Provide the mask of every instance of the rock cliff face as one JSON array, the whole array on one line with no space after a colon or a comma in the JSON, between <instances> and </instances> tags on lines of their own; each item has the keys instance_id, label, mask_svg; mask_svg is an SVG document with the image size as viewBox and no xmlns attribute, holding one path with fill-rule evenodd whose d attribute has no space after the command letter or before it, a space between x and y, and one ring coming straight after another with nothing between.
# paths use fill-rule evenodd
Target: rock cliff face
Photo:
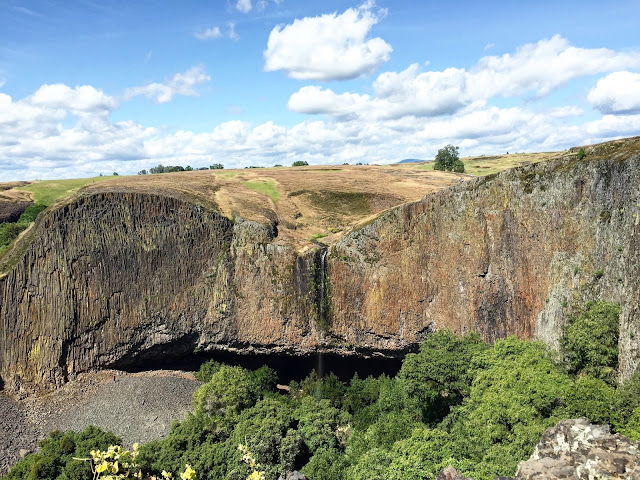
<instances>
[{"instance_id":1,"label":"rock cliff face","mask_svg":"<svg viewBox=\"0 0 640 480\"><path fill-rule=\"evenodd\" d=\"M621 303L621 359L623 375L630 375L638 364L640 289L640 139L589 148L587 157L579 162L574 152L559 160L525 167L457 185L390 211L328 248L320 246L301 254L278 238L278 226L230 219L179 194L111 191L84 195L46 214L26 237L7 274L0 281L0 377L11 390L52 387L78 372L107 365L122 366L145 358L151 360L196 350L226 349L249 353L302 354L321 351L347 354L404 352L431 332L443 327L459 333L476 331L489 341L511 334L539 338L555 347L570 310L593 298Z\"/></svg>"},{"instance_id":2,"label":"rock cliff face","mask_svg":"<svg viewBox=\"0 0 640 480\"><path fill-rule=\"evenodd\" d=\"M461 334L476 330L488 341L513 334L526 338L538 338L557 348L561 330L572 310L593 299L607 300L621 304L621 360L623 376L631 375L638 364L638 342L640 338L640 174L640 141L635 139L621 145L605 144L591 148L589 157L579 161L574 153L562 159L506 171L493 178L482 178L450 188L390 211L371 224L351 234L332 249L328 261L333 313L333 331L352 344L393 349L417 342L428 332L445 328Z\"/></svg>"}]
</instances>

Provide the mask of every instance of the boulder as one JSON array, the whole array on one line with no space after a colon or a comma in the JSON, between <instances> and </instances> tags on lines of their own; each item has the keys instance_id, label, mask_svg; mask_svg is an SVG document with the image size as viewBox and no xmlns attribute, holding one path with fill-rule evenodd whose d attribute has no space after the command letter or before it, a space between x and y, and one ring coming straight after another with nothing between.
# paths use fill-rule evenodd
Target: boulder
<instances>
[{"instance_id":1,"label":"boulder","mask_svg":"<svg viewBox=\"0 0 640 480\"><path fill-rule=\"evenodd\" d=\"M436 480L473 480L468 477L466 477L461 474L452 466L449 466L437 475Z\"/></svg>"},{"instance_id":2,"label":"boulder","mask_svg":"<svg viewBox=\"0 0 640 480\"><path fill-rule=\"evenodd\" d=\"M640 479L640 442L632 442L625 436L611 433L608 425L593 425L585 418L562 421L545 432L529 460L521 463L516 476L516 480L547 480L564 479L568 480L621 479L636 480Z\"/></svg>"}]
</instances>

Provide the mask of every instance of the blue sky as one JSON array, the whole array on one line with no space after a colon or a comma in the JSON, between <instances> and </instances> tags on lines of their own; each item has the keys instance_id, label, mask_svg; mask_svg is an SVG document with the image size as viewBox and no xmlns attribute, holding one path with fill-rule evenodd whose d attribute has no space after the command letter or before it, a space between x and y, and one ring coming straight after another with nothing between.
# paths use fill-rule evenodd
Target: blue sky
<instances>
[{"instance_id":1,"label":"blue sky","mask_svg":"<svg viewBox=\"0 0 640 480\"><path fill-rule=\"evenodd\" d=\"M638 1L602 2L577 1L431 2L369 0L364 2L271 0L183 1L0 1L0 180L77 177L111 173L132 174L160 163L199 167L222 162L227 168L289 164L298 159L317 164L352 162L387 163L406 158L432 158L445 143L459 144L462 155L501 153L505 151L546 151L640 134L640 36L637 29L640 7Z\"/></svg>"}]
</instances>

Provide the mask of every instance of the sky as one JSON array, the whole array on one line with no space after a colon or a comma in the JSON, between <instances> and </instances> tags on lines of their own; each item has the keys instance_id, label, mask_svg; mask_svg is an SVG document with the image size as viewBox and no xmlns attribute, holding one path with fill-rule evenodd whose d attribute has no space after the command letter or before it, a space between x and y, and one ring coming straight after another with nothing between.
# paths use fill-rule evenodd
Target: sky
<instances>
[{"instance_id":1,"label":"sky","mask_svg":"<svg viewBox=\"0 0 640 480\"><path fill-rule=\"evenodd\" d=\"M367 0L363 2L283 0L136 1L124 0L0 0L0 181L88 177L103 174L133 174L160 164L204 167L220 162L227 168L286 165L301 159L311 164L392 163L408 158L430 159L446 144L459 146L461 156L521 152L552 151L640 134L640 2L634 1L455 1Z\"/></svg>"}]
</instances>

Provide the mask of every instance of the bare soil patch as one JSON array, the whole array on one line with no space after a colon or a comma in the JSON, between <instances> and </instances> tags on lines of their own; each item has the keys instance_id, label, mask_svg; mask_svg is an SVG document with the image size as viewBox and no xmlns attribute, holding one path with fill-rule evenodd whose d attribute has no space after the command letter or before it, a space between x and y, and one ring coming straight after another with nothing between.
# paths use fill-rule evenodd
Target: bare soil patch
<instances>
[{"instance_id":1,"label":"bare soil patch","mask_svg":"<svg viewBox=\"0 0 640 480\"><path fill-rule=\"evenodd\" d=\"M0 475L4 473L26 453L36 450L38 441L55 429L80 431L92 424L121 436L124 445L129 446L136 442L144 443L167 435L173 423L183 419L190 410L193 392L201 385L191 373L179 371L159 371L132 373L105 370L80 375L52 393L39 397L30 397L20 400L14 400L0 392Z\"/></svg>"}]
</instances>

